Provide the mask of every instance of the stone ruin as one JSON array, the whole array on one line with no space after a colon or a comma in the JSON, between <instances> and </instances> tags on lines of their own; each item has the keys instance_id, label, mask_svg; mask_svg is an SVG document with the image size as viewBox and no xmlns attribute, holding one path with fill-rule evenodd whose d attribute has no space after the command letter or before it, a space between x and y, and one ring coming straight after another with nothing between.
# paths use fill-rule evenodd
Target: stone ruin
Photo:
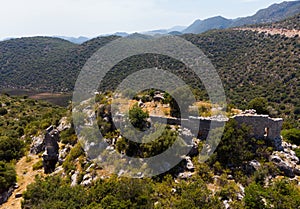
<instances>
[{"instance_id":1,"label":"stone ruin","mask_svg":"<svg viewBox=\"0 0 300 209\"><path fill-rule=\"evenodd\" d=\"M42 156L43 160L43 163L44 171L46 174L54 172L56 163L58 162L59 148L58 142L59 140L59 131L53 128L55 127L51 126L50 127L46 129L46 133L43 142L45 149L45 150Z\"/></svg>"},{"instance_id":2,"label":"stone ruin","mask_svg":"<svg viewBox=\"0 0 300 209\"><path fill-rule=\"evenodd\" d=\"M283 118L272 118L267 115L262 115L256 114L256 110L246 110L240 114L233 116L232 119L236 120L239 125L245 124L251 128L252 132L252 136L258 139L264 139L269 140L275 149L279 151L283 150L282 145L282 138L280 134L283 122ZM226 118L190 117L187 119L170 118L157 116L150 116L151 122L158 122L163 123L167 122L167 124L172 125L183 125L182 122L183 120L187 128L193 131L199 131L197 138L205 140L206 139L210 130L216 128L225 126L223 125L230 119ZM213 128L211 125L213 121Z\"/></svg>"},{"instance_id":3,"label":"stone ruin","mask_svg":"<svg viewBox=\"0 0 300 209\"><path fill-rule=\"evenodd\" d=\"M267 115L258 115L255 110L247 110L235 116L232 118L238 122L238 124L246 124L246 125L251 127L252 129L252 136L259 139L265 139L270 140L270 141L275 149L279 151L283 149L282 146L282 142L281 131L283 122L283 118L272 118Z\"/></svg>"}]
</instances>

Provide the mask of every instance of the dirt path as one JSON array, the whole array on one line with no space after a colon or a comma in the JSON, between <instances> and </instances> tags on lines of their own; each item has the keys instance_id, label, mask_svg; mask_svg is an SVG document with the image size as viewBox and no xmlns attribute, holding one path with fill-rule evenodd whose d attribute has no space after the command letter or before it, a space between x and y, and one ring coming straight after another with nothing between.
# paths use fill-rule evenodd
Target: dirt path
<instances>
[{"instance_id":1,"label":"dirt path","mask_svg":"<svg viewBox=\"0 0 300 209\"><path fill-rule=\"evenodd\" d=\"M269 28L236 28L233 30L248 31L252 31L260 33L266 33L271 35L275 35L277 34L285 36L291 38L296 36L296 35L300 36L300 30L289 30L285 29Z\"/></svg>"},{"instance_id":2,"label":"dirt path","mask_svg":"<svg viewBox=\"0 0 300 209\"><path fill-rule=\"evenodd\" d=\"M19 188L14 191L12 195L8 200L7 202L0 206L1 209L20 209L21 207L21 202L22 198L15 198L15 195L24 192L28 184L33 183L37 174L42 174L44 170L39 170L33 171L32 167L35 163L39 161L40 159L38 156L34 155L29 155L28 157L24 157L20 159L16 165L17 181L18 186L19 184ZM30 161L27 159L31 159Z\"/></svg>"}]
</instances>

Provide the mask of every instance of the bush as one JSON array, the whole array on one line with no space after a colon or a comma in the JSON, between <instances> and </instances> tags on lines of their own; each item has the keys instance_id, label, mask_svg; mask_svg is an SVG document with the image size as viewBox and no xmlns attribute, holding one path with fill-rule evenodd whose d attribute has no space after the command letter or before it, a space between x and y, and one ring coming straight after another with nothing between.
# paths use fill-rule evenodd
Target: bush
<instances>
[{"instance_id":1,"label":"bush","mask_svg":"<svg viewBox=\"0 0 300 209\"><path fill-rule=\"evenodd\" d=\"M300 129L297 129L293 128L295 129L284 130L282 131L282 135L284 139L288 140L290 142L299 146L300 144Z\"/></svg>"},{"instance_id":2,"label":"bush","mask_svg":"<svg viewBox=\"0 0 300 209\"><path fill-rule=\"evenodd\" d=\"M6 190L15 182L16 182L16 173L14 168L11 164L0 161L0 193L1 193Z\"/></svg>"},{"instance_id":3,"label":"bush","mask_svg":"<svg viewBox=\"0 0 300 209\"><path fill-rule=\"evenodd\" d=\"M8 112L5 108L0 108L0 116L6 115Z\"/></svg>"},{"instance_id":4,"label":"bush","mask_svg":"<svg viewBox=\"0 0 300 209\"><path fill-rule=\"evenodd\" d=\"M294 150L297 157L300 159L300 149L298 148Z\"/></svg>"},{"instance_id":5,"label":"bush","mask_svg":"<svg viewBox=\"0 0 300 209\"><path fill-rule=\"evenodd\" d=\"M145 127L147 121L145 120L149 117L149 113L148 112L144 112L136 103L129 111L129 119L133 126L141 130L143 130Z\"/></svg>"},{"instance_id":6,"label":"bush","mask_svg":"<svg viewBox=\"0 0 300 209\"><path fill-rule=\"evenodd\" d=\"M239 127L236 121L231 118L227 124L226 124L223 136L219 145L216 150L217 159L223 167L227 167L229 165L236 167L241 166L245 162L253 159L255 155L253 149L254 145L250 136L250 128L243 125Z\"/></svg>"},{"instance_id":7,"label":"bush","mask_svg":"<svg viewBox=\"0 0 300 209\"><path fill-rule=\"evenodd\" d=\"M80 144L81 143L77 143L71 150L69 154L66 158L66 159L62 165L62 166L67 173L74 169L75 169L75 167L74 160L81 156L82 155L84 155L84 152Z\"/></svg>"},{"instance_id":8,"label":"bush","mask_svg":"<svg viewBox=\"0 0 300 209\"><path fill-rule=\"evenodd\" d=\"M9 161L14 159L18 159L23 155L23 151L24 143L18 139L13 137L1 136L0 137L0 159L4 161Z\"/></svg>"},{"instance_id":9,"label":"bush","mask_svg":"<svg viewBox=\"0 0 300 209\"><path fill-rule=\"evenodd\" d=\"M274 208L274 206L277 208L298 208L300 204L300 192L299 188L291 183L284 179L273 183L268 187L264 187L258 184L254 183L250 184L249 186L245 188L245 199L244 197L245 208Z\"/></svg>"},{"instance_id":10,"label":"bush","mask_svg":"<svg viewBox=\"0 0 300 209\"><path fill-rule=\"evenodd\" d=\"M250 101L248 105L248 109L255 109L258 114L269 114L269 112L267 108L268 107L268 103L266 99L261 97L257 98L256 98Z\"/></svg>"},{"instance_id":11,"label":"bush","mask_svg":"<svg viewBox=\"0 0 300 209\"><path fill-rule=\"evenodd\" d=\"M38 170L43 168L43 162L44 161L40 160L38 162L33 165L33 170Z\"/></svg>"}]
</instances>

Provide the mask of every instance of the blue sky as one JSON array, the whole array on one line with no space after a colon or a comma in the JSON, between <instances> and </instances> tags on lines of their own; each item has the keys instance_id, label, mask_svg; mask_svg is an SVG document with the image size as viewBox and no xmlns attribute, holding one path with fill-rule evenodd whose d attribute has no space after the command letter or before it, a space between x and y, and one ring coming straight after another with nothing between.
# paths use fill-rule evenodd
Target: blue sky
<instances>
[{"instance_id":1,"label":"blue sky","mask_svg":"<svg viewBox=\"0 0 300 209\"><path fill-rule=\"evenodd\" d=\"M202 1L198 0L2 0L0 15L0 38L42 35L52 35L81 36L94 37L103 34L111 33L119 31L134 32L138 32L156 29L169 28L178 25L189 26L195 19L202 19L218 15L221 15L227 18L234 18L242 16L246 16L254 14L259 9L264 8L274 3L279 3L283 0L206 0Z\"/></svg>"}]
</instances>

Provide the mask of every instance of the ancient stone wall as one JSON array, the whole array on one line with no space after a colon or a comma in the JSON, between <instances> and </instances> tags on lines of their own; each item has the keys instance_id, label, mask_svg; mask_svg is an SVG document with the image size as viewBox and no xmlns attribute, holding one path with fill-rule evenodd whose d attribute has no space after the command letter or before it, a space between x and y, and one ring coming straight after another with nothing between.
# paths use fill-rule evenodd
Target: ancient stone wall
<instances>
[{"instance_id":1,"label":"ancient stone wall","mask_svg":"<svg viewBox=\"0 0 300 209\"><path fill-rule=\"evenodd\" d=\"M198 138L202 139L206 139L210 129L214 129L216 128L223 127L225 123L229 119L225 119L223 118L222 120L218 119L213 119L201 117L191 117L188 119L169 118L165 117L154 116L150 116L151 122L154 123L162 123L172 125L180 125L188 129L193 133L197 132L198 130Z\"/></svg>"},{"instance_id":2,"label":"ancient stone wall","mask_svg":"<svg viewBox=\"0 0 300 209\"><path fill-rule=\"evenodd\" d=\"M247 114L240 114L242 115L237 115L233 117L239 124L246 124L246 125L251 127L252 131L252 135L256 138L262 139L266 139L270 140L273 144L273 145L277 150L281 150L282 148L281 144L282 142L281 135L281 130L283 122L283 118L271 118L267 115Z\"/></svg>"},{"instance_id":3,"label":"ancient stone wall","mask_svg":"<svg viewBox=\"0 0 300 209\"><path fill-rule=\"evenodd\" d=\"M244 113L231 117L235 120L241 125L244 124L251 127L253 137L260 139L269 139L277 150L281 150L282 146L281 147L281 142L282 142L280 133L281 131L283 121L282 118L271 118L267 115L257 115L254 110L249 111L245 111ZM210 129L211 130L219 127L223 127L225 122L229 120L223 118L221 119L210 118L196 117L190 117L189 119L185 119L171 118L155 116L150 116L151 122L156 123L156 122L161 123L166 123L170 125L180 125L191 130L194 134L198 130L198 138L202 139L206 139Z\"/></svg>"}]
</instances>

